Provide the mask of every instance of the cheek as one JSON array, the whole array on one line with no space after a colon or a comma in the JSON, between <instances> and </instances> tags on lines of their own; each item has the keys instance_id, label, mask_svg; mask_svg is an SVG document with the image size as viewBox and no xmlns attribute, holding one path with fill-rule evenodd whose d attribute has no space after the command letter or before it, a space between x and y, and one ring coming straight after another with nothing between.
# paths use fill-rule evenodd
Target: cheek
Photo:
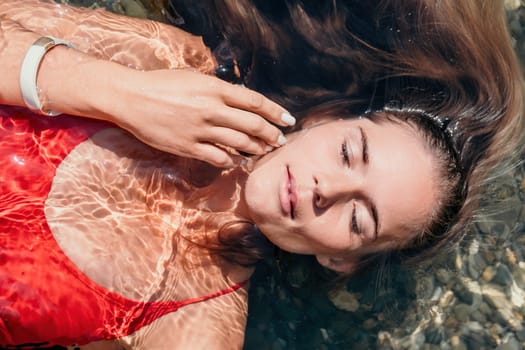
<instances>
[{"instance_id":1,"label":"cheek","mask_svg":"<svg viewBox=\"0 0 525 350\"><path fill-rule=\"evenodd\" d=\"M326 249L327 252L336 252L350 250L359 247L360 241L352 238L352 237L346 225L341 218L341 215L329 215L327 212L326 215L322 215L316 218L314 222L304 226L301 234L316 246L320 248Z\"/></svg>"}]
</instances>

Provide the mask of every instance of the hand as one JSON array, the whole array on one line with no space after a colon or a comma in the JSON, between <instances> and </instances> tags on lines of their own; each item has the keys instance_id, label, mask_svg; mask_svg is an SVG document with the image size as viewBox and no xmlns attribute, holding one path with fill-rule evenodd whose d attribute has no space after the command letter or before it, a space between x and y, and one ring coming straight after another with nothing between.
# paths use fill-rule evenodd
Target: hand
<instances>
[{"instance_id":1,"label":"hand","mask_svg":"<svg viewBox=\"0 0 525 350\"><path fill-rule=\"evenodd\" d=\"M130 80L121 81L125 94L113 101L113 121L133 134L139 139L152 147L171 153L186 157L196 158L220 167L232 167L239 164L242 158L238 153L263 154L281 145L286 141L281 131L272 123L284 126L294 125L295 121L283 108L256 92L240 86L236 86L214 77L190 70L159 70L142 72L135 71Z\"/></svg>"},{"instance_id":2,"label":"hand","mask_svg":"<svg viewBox=\"0 0 525 350\"><path fill-rule=\"evenodd\" d=\"M52 28L47 33L70 41L78 48L73 50L58 46L48 52L39 69L38 80L42 100L46 108L69 114L111 121L126 129L144 142L156 148L182 156L197 158L217 166L233 166L241 161L238 151L259 155L284 142L281 131L273 123L283 126L293 124L293 119L287 114L288 123L281 121L284 109L257 93L196 71L166 69L192 66L202 72L211 72L216 65L210 51L199 38L167 25L115 15L108 12L73 8L67 8L63 15L56 16L56 7L49 3L33 0L27 9L18 9L14 0L1 0L0 14L5 14L2 28L12 45L7 45L6 54L0 57L7 75L0 82L0 93L3 103L24 105L18 84L19 66L27 49L40 35L41 28ZM99 24L111 22L111 28ZM72 27L71 23L82 23ZM113 45L101 45L107 42Z\"/></svg>"}]
</instances>

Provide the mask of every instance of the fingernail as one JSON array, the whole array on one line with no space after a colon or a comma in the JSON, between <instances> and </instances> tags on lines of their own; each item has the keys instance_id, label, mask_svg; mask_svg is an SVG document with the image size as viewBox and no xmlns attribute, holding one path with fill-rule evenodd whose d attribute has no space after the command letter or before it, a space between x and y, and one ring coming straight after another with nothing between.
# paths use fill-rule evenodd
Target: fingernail
<instances>
[{"instance_id":1,"label":"fingernail","mask_svg":"<svg viewBox=\"0 0 525 350\"><path fill-rule=\"evenodd\" d=\"M240 161L239 166L242 167L246 166L248 162L249 161L245 158L242 158Z\"/></svg>"},{"instance_id":2,"label":"fingernail","mask_svg":"<svg viewBox=\"0 0 525 350\"><path fill-rule=\"evenodd\" d=\"M284 145L287 141L287 140L284 135L281 134L278 139L277 141L279 145Z\"/></svg>"},{"instance_id":3,"label":"fingernail","mask_svg":"<svg viewBox=\"0 0 525 350\"><path fill-rule=\"evenodd\" d=\"M266 145L265 149L265 153L271 152L271 151L275 148L269 145Z\"/></svg>"},{"instance_id":4,"label":"fingernail","mask_svg":"<svg viewBox=\"0 0 525 350\"><path fill-rule=\"evenodd\" d=\"M281 121L285 123L290 126L291 126L295 125L296 121L296 119L287 112L283 112L281 115Z\"/></svg>"}]
</instances>

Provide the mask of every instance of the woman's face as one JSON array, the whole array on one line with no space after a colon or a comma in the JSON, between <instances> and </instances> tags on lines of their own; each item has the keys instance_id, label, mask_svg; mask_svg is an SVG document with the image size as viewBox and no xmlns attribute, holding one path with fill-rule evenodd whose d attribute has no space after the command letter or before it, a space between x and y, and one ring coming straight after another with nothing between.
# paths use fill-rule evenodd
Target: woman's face
<instances>
[{"instance_id":1,"label":"woman's face","mask_svg":"<svg viewBox=\"0 0 525 350\"><path fill-rule=\"evenodd\" d=\"M423 139L414 129L406 124L387 121L373 122L367 119L325 121L308 128L289 135L287 144L259 160L248 178L245 189L245 199L251 218L268 239L281 248L295 253L337 257L375 252L401 245L412 237L413 227L424 225L433 208L435 200L435 179L432 155L425 148Z\"/></svg>"}]
</instances>

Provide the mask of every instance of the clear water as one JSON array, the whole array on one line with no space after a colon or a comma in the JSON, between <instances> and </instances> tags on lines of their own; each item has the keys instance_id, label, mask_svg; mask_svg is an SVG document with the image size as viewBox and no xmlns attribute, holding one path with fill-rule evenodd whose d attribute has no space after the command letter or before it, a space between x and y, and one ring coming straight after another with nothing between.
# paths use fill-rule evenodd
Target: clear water
<instances>
[{"instance_id":1,"label":"clear water","mask_svg":"<svg viewBox=\"0 0 525 350\"><path fill-rule=\"evenodd\" d=\"M395 267L379 270L354 279L344 286L323 285L312 262L305 258L283 255L261 263L251 282L249 320L246 335L245 349L482 349L504 348L509 349L525 348L525 178L525 168L523 155L516 160L516 167L487 186L483 204L489 214L481 216L472 227L465 241L452 253L435 258L431 265L409 271ZM122 0L93 1L94 0L68 2L89 7L105 7L113 11L140 17L161 18L162 14L154 1ZM509 11L509 22L520 58L525 61L525 36L521 25L525 12L521 7L514 6Z\"/></svg>"}]
</instances>

